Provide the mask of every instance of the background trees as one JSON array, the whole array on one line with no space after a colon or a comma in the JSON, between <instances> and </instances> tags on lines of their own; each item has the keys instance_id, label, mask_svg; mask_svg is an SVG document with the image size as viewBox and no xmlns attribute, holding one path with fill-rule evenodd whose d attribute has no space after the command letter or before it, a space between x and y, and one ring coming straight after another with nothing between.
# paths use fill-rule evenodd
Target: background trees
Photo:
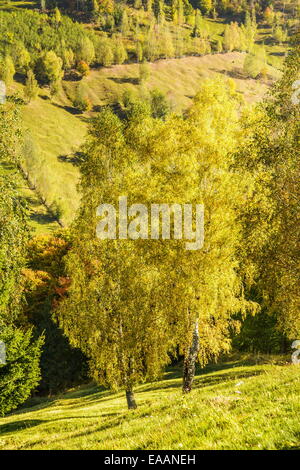
<instances>
[{"instance_id":1,"label":"background trees","mask_svg":"<svg viewBox=\"0 0 300 470\"><path fill-rule=\"evenodd\" d=\"M135 101L123 124L110 110L101 112L91 128L81 167L82 204L75 227L72 248L67 256L67 275L72 279L67 298L62 301L57 312L59 323L73 345L79 347L87 354L94 377L101 383L112 388L126 388L129 407L135 406L132 400L133 386L137 383L157 376L168 361L168 353L174 352L178 345L185 356L185 373L184 392L191 389L195 362L198 357L202 365L230 347L229 332L239 326L232 316L238 312L255 309L254 304L244 301L241 281L238 276L240 234L237 207L242 204L245 195L244 180L231 169L238 131L238 103L231 83L216 80L204 84L186 118L170 115L162 120L151 117L151 108L142 102ZM142 228L140 204L149 205L157 200L167 204L205 203L205 240L203 249L188 251L183 240L148 240ZM130 225L136 229L134 239L108 240L96 238L96 208L101 203L118 205L118 197L126 194L129 204L136 203L136 211L129 214ZM193 336L200 339L200 344L193 345Z\"/></svg>"},{"instance_id":2,"label":"background trees","mask_svg":"<svg viewBox=\"0 0 300 470\"><path fill-rule=\"evenodd\" d=\"M70 71L82 61L90 66L99 65L108 66L137 58L140 63L143 58L152 61L157 59L179 57L186 55L210 54L212 47L218 51L246 51L251 52L257 35L256 15L247 10L243 14L228 1L225 8L218 4L213 7L210 1L189 3L188 1L175 0L170 7L163 1L157 1L148 6L151 13L146 15L142 5L132 8L112 2L108 7L94 2L92 16L95 29L82 26L63 14L56 8L45 13L27 10L22 10L13 13L1 11L2 37L0 41L0 54L3 60L6 56L11 58L16 73L26 74L29 68L35 71L38 79L42 82L51 80L53 88L55 82L48 77L53 73L49 70L50 52L53 60L54 54L61 60L64 72ZM216 15L218 9L227 15L231 15L224 32L218 34L203 15ZM287 29L282 27L282 19L276 17L273 34L275 40L281 42L287 40ZM84 6L78 3L77 8L84 8L84 15L89 15ZM64 13L70 13L71 4ZM8 77L13 74L8 72ZM232 9L233 13L228 12Z\"/></svg>"},{"instance_id":3,"label":"background trees","mask_svg":"<svg viewBox=\"0 0 300 470\"><path fill-rule=\"evenodd\" d=\"M15 69L14 64L11 57L8 54L1 59L0 64L0 79L5 82L8 87L12 84L14 75L15 75Z\"/></svg>"},{"instance_id":4,"label":"background trees","mask_svg":"<svg viewBox=\"0 0 300 470\"><path fill-rule=\"evenodd\" d=\"M274 204L274 213L272 223L275 228L262 262L262 288L267 296L267 303L272 311L276 312L278 316L278 327L290 338L297 338L300 332L299 301L298 285L300 262L299 255L300 251L299 242L300 238L298 200L299 202L299 178L300 174L299 157L300 144L299 139L300 106L292 102L291 96L293 91L292 85L300 77L300 53L299 42L296 42L293 52L288 56L283 77L276 85L273 92L274 99L267 104L268 127L266 142L260 142L260 150L265 160L266 165L270 166L272 173L270 184L271 197Z\"/></svg>"},{"instance_id":5,"label":"background trees","mask_svg":"<svg viewBox=\"0 0 300 470\"><path fill-rule=\"evenodd\" d=\"M26 300L23 310L24 323L34 329L35 335L44 335L44 342L40 361L41 379L37 389L40 394L53 395L87 380L87 368L86 359L80 351L70 347L67 339L52 318L54 307L66 294L70 281L65 275L64 257L69 249L70 237L67 231L62 230L52 235L41 235L33 237L28 244L26 269L23 270L24 295Z\"/></svg>"},{"instance_id":6,"label":"background trees","mask_svg":"<svg viewBox=\"0 0 300 470\"><path fill-rule=\"evenodd\" d=\"M245 141L243 146L239 151L238 165L243 173L251 172L254 184L245 207L244 218L244 238L245 248L243 266L247 284L251 285L250 295L262 304L262 314L257 322L248 318L241 340L249 344L252 340L253 347L259 348L264 339L261 332L270 328L269 340L264 343L264 350L284 351L286 345L285 338L296 339L299 335L299 299L297 288L299 273L299 222L297 206L299 185L296 183L299 179L299 105L292 103L293 90L292 85L299 76L299 46L296 42L293 52L288 56L283 77L274 87L270 97L249 116L243 120ZM260 325L264 325L263 331Z\"/></svg>"},{"instance_id":7,"label":"background trees","mask_svg":"<svg viewBox=\"0 0 300 470\"><path fill-rule=\"evenodd\" d=\"M1 173L0 180L0 340L4 342L6 347L6 364L0 366L0 413L4 414L15 408L29 397L32 390L38 383L40 378L39 360L43 341L41 336L38 340L33 340L30 328L26 331L16 327L21 325L22 277L22 270L25 265L26 245L28 238L28 232L24 204L16 189L13 175L8 173L4 177ZM20 133L20 125L16 108L11 102L0 106L0 158L1 166L5 163L15 166L18 156Z\"/></svg>"},{"instance_id":8,"label":"background trees","mask_svg":"<svg viewBox=\"0 0 300 470\"><path fill-rule=\"evenodd\" d=\"M37 79L36 81L35 76L32 70L27 71L27 77L24 92L25 98L26 98L28 102L37 98L39 89Z\"/></svg>"},{"instance_id":9,"label":"background trees","mask_svg":"<svg viewBox=\"0 0 300 470\"><path fill-rule=\"evenodd\" d=\"M39 61L36 68L37 76L43 81L47 83L53 84L55 85L59 83L63 75L62 66L62 59L57 56L54 51L50 51L45 53L45 54Z\"/></svg>"}]
</instances>

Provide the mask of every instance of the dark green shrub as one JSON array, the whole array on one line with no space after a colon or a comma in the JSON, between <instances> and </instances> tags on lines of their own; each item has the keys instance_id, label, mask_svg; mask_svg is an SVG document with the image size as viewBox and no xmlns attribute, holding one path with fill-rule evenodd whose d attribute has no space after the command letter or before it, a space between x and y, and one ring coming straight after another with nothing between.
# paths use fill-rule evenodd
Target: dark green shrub
<instances>
[{"instance_id":1,"label":"dark green shrub","mask_svg":"<svg viewBox=\"0 0 300 470\"><path fill-rule=\"evenodd\" d=\"M24 332L19 329L9 326L2 329L0 333L0 340L5 344L6 350L6 364L0 364L0 415L4 415L21 405L30 395L32 391L38 384L40 380L40 369L39 364L43 340L42 336L35 340L32 337L32 330L28 330Z\"/></svg>"}]
</instances>

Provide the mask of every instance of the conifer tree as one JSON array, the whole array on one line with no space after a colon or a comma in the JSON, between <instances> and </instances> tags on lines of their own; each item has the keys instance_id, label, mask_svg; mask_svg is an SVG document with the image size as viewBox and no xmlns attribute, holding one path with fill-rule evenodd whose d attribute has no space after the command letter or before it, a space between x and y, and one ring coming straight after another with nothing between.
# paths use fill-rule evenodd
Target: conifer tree
<instances>
[{"instance_id":1,"label":"conifer tree","mask_svg":"<svg viewBox=\"0 0 300 470\"><path fill-rule=\"evenodd\" d=\"M121 31L124 36L128 35L129 31L129 22L127 13L126 9L124 9L122 17L121 27Z\"/></svg>"},{"instance_id":2,"label":"conifer tree","mask_svg":"<svg viewBox=\"0 0 300 470\"><path fill-rule=\"evenodd\" d=\"M164 1L162 0L154 0L153 9L155 17L157 21L157 23L162 24L164 23L165 18L164 5Z\"/></svg>"},{"instance_id":3,"label":"conifer tree","mask_svg":"<svg viewBox=\"0 0 300 470\"><path fill-rule=\"evenodd\" d=\"M212 0L199 0L199 7L201 11L204 15L208 15L212 9Z\"/></svg>"},{"instance_id":4,"label":"conifer tree","mask_svg":"<svg viewBox=\"0 0 300 470\"><path fill-rule=\"evenodd\" d=\"M0 175L0 341L5 344L6 352L6 364L0 364L0 415L9 412L25 401L29 397L32 390L38 383L40 378L39 361L43 338L33 341L31 330L23 331L16 327L16 323L21 323L20 318L22 311L23 289L22 282L22 270L25 266L26 258L26 244L28 240L28 234L27 217L24 202L17 190L14 171L4 177ZM20 161L22 130L19 113L14 103L10 102L0 106L0 164L9 163L13 169L16 169Z\"/></svg>"},{"instance_id":5,"label":"conifer tree","mask_svg":"<svg viewBox=\"0 0 300 470\"><path fill-rule=\"evenodd\" d=\"M5 81L3 82L7 85L5 86L10 86L12 84L14 75L15 75L15 69L14 64L12 58L8 55L7 55L2 59L0 61L0 80Z\"/></svg>"},{"instance_id":6,"label":"conifer tree","mask_svg":"<svg viewBox=\"0 0 300 470\"><path fill-rule=\"evenodd\" d=\"M28 102L28 103L32 100L36 99L39 90L38 83L32 70L27 71L27 77L25 86L24 90L24 94Z\"/></svg>"},{"instance_id":7,"label":"conifer tree","mask_svg":"<svg viewBox=\"0 0 300 470\"><path fill-rule=\"evenodd\" d=\"M144 61L139 66L139 81L142 85L143 84L148 80L149 80L151 74L151 70L149 65L148 63Z\"/></svg>"},{"instance_id":8,"label":"conifer tree","mask_svg":"<svg viewBox=\"0 0 300 470\"><path fill-rule=\"evenodd\" d=\"M147 0L146 8L148 13L152 13L153 4L153 0Z\"/></svg>"},{"instance_id":9,"label":"conifer tree","mask_svg":"<svg viewBox=\"0 0 300 470\"><path fill-rule=\"evenodd\" d=\"M127 52L122 41L120 39L116 39L114 46L114 62L117 64L123 64L127 58Z\"/></svg>"},{"instance_id":10,"label":"conifer tree","mask_svg":"<svg viewBox=\"0 0 300 470\"><path fill-rule=\"evenodd\" d=\"M60 10L56 7L54 10L54 19L56 27L58 27L61 22L61 15Z\"/></svg>"},{"instance_id":11,"label":"conifer tree","mask_svg":"<svg viewBox=\"0 0 300 470\"><path fill-rule=\"evenodd\" d=\"M196 9L195 14L195 22L194 26L193 35L195 37L200 37L201 35L202 22L202 18L201 13L199 9Z\"/></svg>"},{"instance_id":12,"label":"conifer tree","mask_svg":"<svg viewBox=\"0 0 300 470\"><path fill-rule=\"evenodd\" d=\"M143 58L143 49L142 45L140 41L138 41L136 45L136 54L137 62L142 62Z\"/></svg>"},{"instance_id":13,"label":"conifer tree","mask_svg":"<svg viewBox=\"0 0 300 470\"><path fill-rule=\"evenodd\" d=\"M183 1L181 0L174 0L172 3L172 18L175 24L179 25L183 23L184 21L184 14Z\"/></svg>"},{"instance_id":14,"label":"conifer tree","mask_svg":"<svg viewBox=\"0 0 300 470\"><path fill-rule=\"evenodd\" d=\"M22 72L26 71L27 70L30 63L31 58L29 53L22 42L20 41L16 41L13 45L11 51L11 56L14 63L14 65L17 71Z\"/></svg>"},{"instance_id":15,"label":"conifer tree","mask_svg":"<svg viewBox=\"0 0 300 470\"><path fill-rule=\"evenodd\" d=\"M82 60L83 61L87 63L89 65L94 61L95 55L95 51L93 43L88 37L82 37L79 42L78 45L76 53L76 58L78 62Z\"/></svg>"},{"instance_id":16,"label":"conifer tree","mask_svg":"<svg viewBox=\"0 0 300 470\"><path fill-rule=\"evenodd\" d=\"M225 27L223 41L223 47L226 52L230 52L233 50L234 46L232 37L231 30L229 25L226 25Z\"/></svg>"}]
</instances>

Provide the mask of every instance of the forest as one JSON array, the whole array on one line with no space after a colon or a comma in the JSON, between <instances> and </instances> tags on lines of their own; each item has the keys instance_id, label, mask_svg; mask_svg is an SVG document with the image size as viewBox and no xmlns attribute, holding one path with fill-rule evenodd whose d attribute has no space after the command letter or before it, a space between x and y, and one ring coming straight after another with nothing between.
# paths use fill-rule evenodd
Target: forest
<instances>
[{"instance_id":1,"label":"forest","mask_svg":"<svg viewBox=\"0 0 300 470\"><path fill-rule=\"evenodd\" d=\"M74 449L275 449L300 448L297 414L299 410L300 300L300 186L300 0L44 0L28 2L0 0L0 449ZM88 419L88 433L78 438L72 420L94 401ZM155 204L158 209L155 228L145 211ZM103 429L95 429L94 412L103 413ZM54 406L65 425L47 419ZM190 422L190 431L179 436L176 428ZM201 230L195 207L204 209ZM144 435L143 417L153 419ZM190 214L190 232L181 224ZM249 388L246 399L240 390L245 382ZM116 213L122 200L125 219ZM248 431L238 427L249 418ZM257 431L270 418L263 435Z\"/></svg>"}]
</instances>

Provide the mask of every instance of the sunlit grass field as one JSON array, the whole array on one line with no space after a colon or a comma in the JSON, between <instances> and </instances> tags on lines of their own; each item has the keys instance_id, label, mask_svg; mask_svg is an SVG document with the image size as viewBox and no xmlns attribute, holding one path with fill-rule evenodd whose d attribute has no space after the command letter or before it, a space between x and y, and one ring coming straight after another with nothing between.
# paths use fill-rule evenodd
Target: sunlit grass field
<instances>
[{"instance_id":1,"label":"sunlit grass field","mask_svg":"<svg viewBox=\"0 0 300 470\"><path fill-rule=\"evenodd\" d=\"M79 197L76 191L76 187L78 180L78 171L77 167L70 163L75 154L85 139L86 131L86 123L82 121L81 116L75 116L58 105L42 98L39 98L23 108L23 122L25 129L29 129L31 137L35 143L38 154L38 161L32 165L31 176L40 188L42 193L50 205L54 201L58 202L61 206L63 210L63 214L62 218L65 223L69 223L73 218L79 203ZM44 96L43 90L40 95Z\"/></svg>"},{"instance_id":2,"label":"sunlit grass field","mask_svg":"<svg viewBox=\"0 0 300 470\"><path fill-rule=\"evenodd\" d=\"M39 8L39 2L37 1L25 1L19 0L21 1L15 0L16 1L5 0L1 0L0 3L0 10L9 11L15 11L20 8L26 9L30 9Z\"/></svg>"},{"instance_id":3,"label":"sunlit grass field","mask_svg":"<svg viewBox=\"0 0 300 470\"><path fill-rule=\"evenodd\" d=\"M139 72L137 64L125 64L94 70L82 81L92 105L92 112L82 115L74 108L71 99L79 82L64 82L61 92L51 100L48 88L41 88L39 97L28 105L22 107L24 128L28 130L36 146L37 159L32 161L29 170L30 175L49 205L57 202L62 209L61 221L67 225L73 220L79 204L79 196L76 189L79 173L76 163L76 153L85 140L89 119L103 106L119 101L126 90L144 93L139 83ZM165 92L173 110L180 112L189 107L203 80L217 75L230 77L235 81L237 90L244 98L246 103L252 103L261 100L267 91L270 80L278 78L278 71L269 66L269 83L245 78L241 74L245 54L234 52L226 54L218 54L199 57L187 57L180 59L163 60L150 64L151 75L144 88L150 90L156 87ZM33 217L33 226L39 233L53 228L53 224L48 225L43 218ZM13 88L22 95L22 84L16 83ZM30 209L35 210L33 203Z\"/></svg>"},{"instance_id":4,"label":"sunlit grass field","mask_svg":"<svg viewBox=\"0 0 300 470\"><path fill-rule=\"evenodd\" d=\"M65 394L51 399L34 399L21 410L0 420L0 449L129 449L133 450L146 449L164 449L168 450L183 449L300 449L300 367L291 365L289 359L282 360L280 365L270 358L235 359L222 364L208 367L197 374L194 389L188 396L181 396L181 368L170 369L161 381L140 386L135 390L139 408L134 411L127 411L123 392L111 393L93 385L85 386L72 390Z\"/></svg>"},{"instance_id":5,"label":"sunlit grass field","mask_svg":"<svg viewBox=\"0 0 300 470\"><path fill-rule=\"evenodd\" d=\"M76 153L85 139L89 118L103 106L120 101L125 91L130 90L143 94L148 89L158 88L166 94L173 111L180 112L189 107L203 80L218 75L231 77L235 81L238 91L244 98L246 103L253 103L262 99L272 81L279 77L279 71L269 65L267 81L247 79L242 72L245 54L237 52L222 54L214 54L201 57L185 57L178 59L159 60L149 65L152 74L142 90L139 81L139 65L133 63L93 69L88 77L84 78L80 83L84 88L93 108L91 112L80 115L72 103L79 82L63 81L63 87L59 94L51 99L47 88L41 88L39 97L28 105L23 106L23 120L25 129L29 130L37 150L38 159L32 160L29 170L31 179L36 185L40 193L49 206L60 206L60 221L65 225L69 225L74 218L79 202L79 196L76 187L79 175L76 163ZM33 229L39 232L50 232L56 224L48 215L44 207L39 207L35 194L25 194L29 202ZM221 38L227 21L225 18L206 18L205 23L212 38ZM39 2L8 1L0 0L0 10L15 11L19 9L39 9ZM284 47L271 45L266 45L270 63L279 67L282 62ZM259 42L269 37L270 31L266 29L259 32ZM13 89L23 95L23 84L15 83ZM141 21L148 22L146 13L141 11ZM184 29L187 35L191 34L189 26L185 25ZM83 25L89 28L92 25Z\"/></svg>"},{"instance_id":6,"label":"sunlit grass field","mask_svg":"<svg viewBox=\"0 0 300 470\"><path fill-rule=\"evenodd\" d=\"M243 65L246 53L232 52L231 53L207 55L200 57L185 57L177 59L169 59L159 60L149 64L150 72L150 77L145 86L146 89L158 88L166 94L169 100L173 104L175 111L182 111L191 105L193 98L199 89L203 80L218 75L232 78L236 84L237 91L243 95L246 103L256 102L263 98L272 80L276 80L280 75L279 71L270 66L268 68L269 79L267 83L260 80L254 80L243 76ZM87 96L94 105L103 105L120 100L124 92L129 90L136 91L140 90L139 81L139 64L123 64L91 71L90 76L83 78L82 83L86 90ZM77 82L64 82L64 87L67 93L71 96L77 86Z\"/></svg>"}]
</instances>

